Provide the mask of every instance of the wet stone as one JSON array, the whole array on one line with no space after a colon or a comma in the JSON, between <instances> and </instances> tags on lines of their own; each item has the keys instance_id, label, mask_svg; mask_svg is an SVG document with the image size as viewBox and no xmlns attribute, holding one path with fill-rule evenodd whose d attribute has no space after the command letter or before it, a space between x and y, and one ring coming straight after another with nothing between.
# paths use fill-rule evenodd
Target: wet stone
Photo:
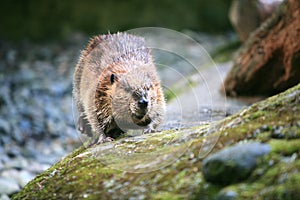
<instances>
[{"instance_id":1,"label":"wet stone","mask_svg":"<svg viewBox=\"0 0 300 200\"><path fill-rule=\"evenodd\" d=\"M12 179L16 181L22 187L23 187L31 180L35 177L35 174L29 172L25 170L21 170L21 171L14 169L9 169L7 170L6 170L1 173L1 177L6 178Z\"/></svg>"},{"instance_id":2,"label":"wet stone","mask_svg":"<svg viewBox=\"0 0 300 200\"><path fill-rule=\"evenodd\" d=\"M278 126L277 128L277 126L273 126L272 129L271 136L272 138L281 139L285 138L285 134L283 132L283 128L282 126Z\"/></svg>"},{"instance_id":3,"label":"wet stone","mask_svg":"<svg viewBox=\"0 0 300 200\"><path fill-rule=\"evenodd\" d=\"M34 174L24 170L22 170L19 174L19 176L17 180L21 187L24 187L28 182L32 180L35 176Z\"/></svg>"},{"instance_id":4,"label":"wet stone","mask_svg":"<svg viewBox=\"0 0 300 200\"><path fill-rule=\"evenodd\" d=\"M14 158L20 156L20 149L16 147L12 148L11 148L6 151L6 153L10 158Z\"/></svg>"},{"instance_id":5,"label":"wet stone","mask_svg":"<svg viewBox=\"0 0 300 200\"><path fill-rule=\"evenodd\" d=\"M9 195L3 194L0 196L0 200L9 200L11 199L7 196Z\"/></svg>"},{"instance_id":6,"label":"wet stone","mask_svg":"<svg viewBox=\"0 0 300 200\"><path fill-rule=\"evenodd\" d=\"M225 185L232 183L238 182L247 178L256 167L257 158L269 153L270 149L269 145L255 142L251 143L239 144L229 147L214 154L208 157L203 161L202 166L202 170L204 178L209 182L216 184Z\"/></svg>"},{"instance_id":7,"label":"wet stone","mask_svg":"<svg viewBox=\"0 0 300 200\"><path fill-rule=\"evenodd\" d=\"M13 179L12 178L0 177L0 194L8 194L8 195L18 192L20 189L20 187L17 182Z\"/></svg>"},{"instance_id":8,"label":"wet stone","mask_svg":"<svg viewBox=\"0 0 300 200\"><path fill-rule=\"evenodd\" d=\"M218 200L234 200L238 199L238 195L235 191L229 190L227 191L222 191L218 194L217 199Z\"/></svg>"},{"instance_id":9,"label":"wet stone","mask_svg":"<svg viewBox=\"0 0 300 200\"><path fill-rule=\"evenodd\" d=\"M15 158L14 158L7 161L4 165L6 168L12 168L20 170L21 169L28 167L28 161L22 157L20 156Z\"/></svg>"},{"instance_id":10,"label":"wet stone","mask_svg":"<svg viewBox=\"0 0 300 200\"><path fill-rule=\"evenodd\" d=\"M8 169L3 171L2 172L0 176L2 177L9 178L17 179L15 178L19 176L19 171L15 169Z\"/></svg>"},{"instance_id":11,"label":"wet stone","mask_svg":"<svg viewBox=\"0 0 300 200\"><path fill-rule=\"evenodd\" d=\"M0 119L0 132L9 133L11 129L10 130L10 125L6 120L2 119ZM0 106L1 108L1 104Z\"/></svg>"},{"instance_id":12,"label":"wet stone","mask_svg":"<svg viewBox=\"0 0 300 200\"><path fill-rule=\"evenodd\" d=\"M295 122L291 124L287 124L283 126L273 126L271 130L271 138L278 139L296 139L300 138L300 131L299 127L298 122Z\"/></svg>"},{"instance_id":13,"label":"wet stone","mask_svg":"<svg viewBox=\"0 0 300 200\"><path fill-rule=\"evenodd\" d=\"M38 174L44 171L50 167L52 165L46 164L44 164L36 162L30 162L30 165L25 168L24 169L29 172Z\"/></svg>"}]
</instances>

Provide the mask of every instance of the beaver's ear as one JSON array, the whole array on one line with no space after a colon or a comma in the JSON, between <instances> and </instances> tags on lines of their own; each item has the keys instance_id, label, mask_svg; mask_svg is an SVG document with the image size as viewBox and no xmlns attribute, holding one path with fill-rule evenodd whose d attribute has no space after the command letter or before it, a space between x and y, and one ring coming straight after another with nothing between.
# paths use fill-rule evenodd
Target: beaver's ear
<instances>
[{"instance_id":1,"label":"beaver's ear","mask_svg":"<svg viewBox=\"0 0 300 200\"><path fill-rule=\"evenodd\" d=\"M111 74L110 79L111 86L115 81L116 79L116 75L115 74Z\"/></svg>"}]
</instances>

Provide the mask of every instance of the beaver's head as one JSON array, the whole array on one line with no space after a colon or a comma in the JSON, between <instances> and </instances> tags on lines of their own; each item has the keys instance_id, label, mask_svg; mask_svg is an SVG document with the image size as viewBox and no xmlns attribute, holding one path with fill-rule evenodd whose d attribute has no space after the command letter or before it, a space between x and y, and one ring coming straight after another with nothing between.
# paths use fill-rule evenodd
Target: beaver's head
<instances>
[{"instance_id":1,"label":"beaver's head","mask_svg":"<svg viewBox=\"0 0 300 200\"><path fill-rule=\"evenodd\" d=\"M111 74L110 79L112 86L112 111L113 117L119 127L122 126L126 129L136 129L143 128L148 125L152 121L148 114L151 110L156 100L156 92L153 81L147 71L133 70L127 73L119 75Z\"/></svg>"}]
</instances>

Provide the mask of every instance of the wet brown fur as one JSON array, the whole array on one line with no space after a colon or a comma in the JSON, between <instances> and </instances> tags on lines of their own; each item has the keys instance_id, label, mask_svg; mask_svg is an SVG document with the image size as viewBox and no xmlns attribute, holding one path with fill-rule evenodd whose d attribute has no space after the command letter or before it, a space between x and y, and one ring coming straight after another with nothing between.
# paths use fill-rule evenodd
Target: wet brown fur
<instances>
[{"instance_id":1,"label":"wet brown fur","mask_svg":"<svg viewBox=\"0 0 300 200\"><path fill-rule=\"evenodd\" d=\"M145 129L145 132L153 131L163 120L165 112L165 103L163 94L150 51L145 45L143 38L123 33L112 34L96 36L92 38L85 50L83 50L75 70L74 77L74 87L73 92L79 115L79 129L86 134L93 136L94 141L101 142L109 141L108 138L117 136L125 131L124 129L119 127L115 118L119 118L126 122L132 121L141 128ZM125 83L133 90L147 90L150 94L151 109L147 113L141 120L137 119L130 119L131 115L127 113L128 108L128 99L131 91L121 89ZM117 102L117 111L113 111L113 100L117 97L124 97L124 102L119 98ZM111 84L111 78L112 74L116 74L115 83ZM142 83L145 79L145 85Z\"/></svg>"}]
</instances>

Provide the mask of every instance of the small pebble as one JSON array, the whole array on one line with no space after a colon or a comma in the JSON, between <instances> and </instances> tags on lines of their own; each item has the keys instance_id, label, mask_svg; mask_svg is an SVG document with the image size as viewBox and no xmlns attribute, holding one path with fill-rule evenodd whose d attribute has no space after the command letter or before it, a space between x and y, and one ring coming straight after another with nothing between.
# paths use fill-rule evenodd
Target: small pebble
<instances>
[{"instance_id":1,"label":"small pebble","mask_svg":"<svg viewBox=\"0 0 300 200\"><path fill-rule=\"evenodd\" d=\"M22 157L20 156L15 158L9 160L9 161L4 164L5 168L9 168L20 169L18 170L28 167L28 161Z\"/></svg>"},{"instance_id":2,"label":"small pebble","mask_svg":"<svg viewBox=\"0 0 300 200\"><path fill-rule=\"evenodd\" d=\"M11 179L13 178L0 177L0 194L5 194L10 195L19 191L20 189L20 187L16 181L17 180Z\"/></svg>"},{"instance_id":3,"label":"small pebble","mask_svg":"<svg viewBox=\"0 0 300 200\"><path fill-rule=\"evenodd\" d=\"M23 187L31 180L36 176L34 174L24 170L19 171L15 169L10 169L3 171L1 174L2 177L6 178L10 178L16 180L21 187Z\"/></svg>"},{"instance_id":4,"label":"small pebble","mask_svg":"<svg viewBox=\"0 0 300 200\"><path fill-rule=\"evenodd\" d=\"M233 200L238 199L238 194L234 191L230 190L228 191L222 191L218 194L217 199L218 200Z\"/></svg>"},{"instance_id":5,"label":"small pebble","mask_svg":"<svg viewBox=\"0 0 300 200\"><path fill-rule=\"evenodd\" d=\"M10 199L6 194L2 194L0 197L0 200L10 200Z\"/></svg>"},{"instance_id":6,"label":"small pebble","mask_svg":"<svg viewBox=\"0 0 300 200\"><path fill-rule=\"evenodd\" d=\"M24 187L28 182L32 180L35 176L34 174L24 170L22 170L19 174L19 176L18 181L21 187Z\"/></svg>"}]
</instances>

